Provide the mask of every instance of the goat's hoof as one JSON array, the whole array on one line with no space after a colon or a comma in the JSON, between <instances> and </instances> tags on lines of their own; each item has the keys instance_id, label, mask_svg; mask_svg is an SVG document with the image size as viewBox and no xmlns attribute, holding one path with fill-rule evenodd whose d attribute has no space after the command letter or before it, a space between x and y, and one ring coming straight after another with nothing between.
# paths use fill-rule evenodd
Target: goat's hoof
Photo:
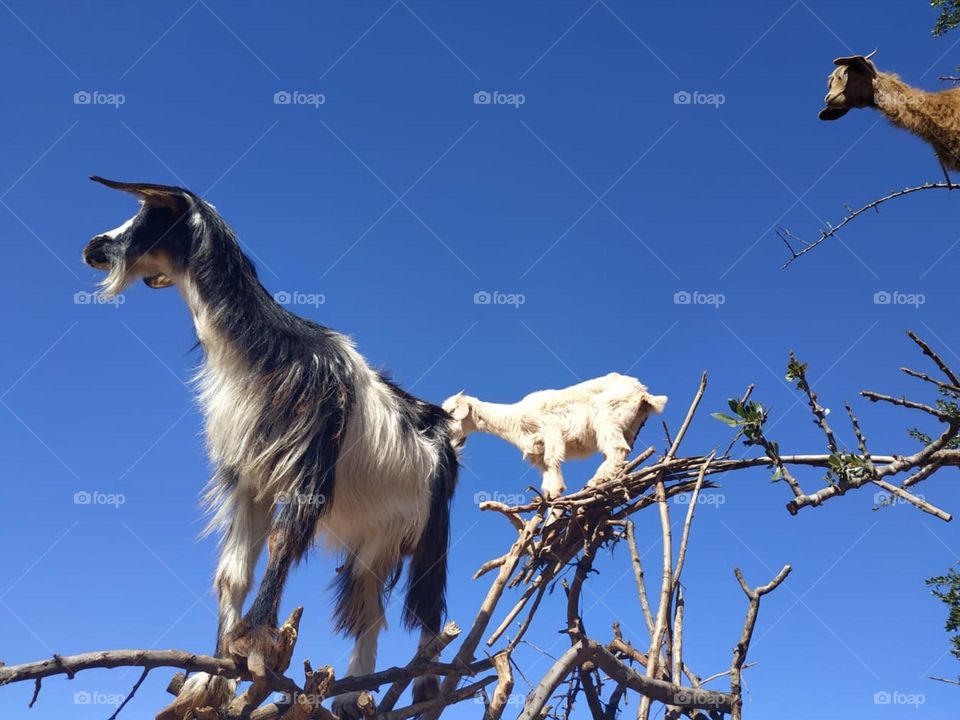
<instances>
[{"instance_id":1,"label":"goat's hoof","mask_svg":"<svg viewBox=\"0 0 960 720\"><path fill-rule=\"evenodd\" d=\"M352 692L339 695L334 698L331 704L332 713L340 720L361 720L364 716L358 703L362 693L360 692Z\"/></svg>"},{"instance_id":2,"label":"goat's hoof","mask_svg":"<svg viewBox=\"0 0 960 720\"><path fill-rule=\"evenodd\" d=\"M281 630L268 626L252 626L248 621L243 621L230 631L224 640L224 646L229 656L235 661L244 662L254 682L264 680L268 671L284 672L289 662L289 657L285 657L288 645ZM288 650L292 650L291 644Z\"/></svg>"},{"instance_id":3,"label":"goat's hoof","mask_svg":"<svg viewBox=\"0 0 960 720\"><path fill-rule=\"evenodd\" d=\"M156 720L182 720L186 717L202 720L209 718L218 718L219 714L216 709L224 706L233 698L236 690L236 681L231 679L199 672L187 679L173 703L156 715Z\"/></svg>"}]
</instances>

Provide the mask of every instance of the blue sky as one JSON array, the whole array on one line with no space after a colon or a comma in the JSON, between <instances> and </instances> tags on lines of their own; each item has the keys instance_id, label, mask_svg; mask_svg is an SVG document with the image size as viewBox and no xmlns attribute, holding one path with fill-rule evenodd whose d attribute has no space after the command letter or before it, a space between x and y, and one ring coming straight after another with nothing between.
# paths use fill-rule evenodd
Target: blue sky
<instances>
[{"instance_id":1,"label":"blue sky","mask_svg":"<svg viewBox=\"0 0 960 720\"><path fill-rule=\"evenodd\" d=\"M904 364L928 370L903 333L912 327L960 367L954 280L960 255L951 196L923 193L864 218L786 271L776 225L813 238L819 224L897 187L941 178L931 150L866 110L827 125L816 119L833 57L879 48L877 64L928 90L959 64L958 37L930 38L933 13L922 3L729 2L701 7L663 2L448 3L420 0L285 6L206 0L153 4L4 0L0 9L0 133L5 353L0 354L3 501L0 505L0 658L7 664L96 649L133 646L211 651L217 622L210 589L216 542L197 538L204 521L196 501L208 474L198 415L186 382L197 363L192 327L179 295L135 286L111 306L90 301L97 275L79 262L84 241L132 215L132 200L85 180L88 174L188 186L218 206L256 260L266 287L304 301L293 310L354 336L368 359L426 398L438 401L459 390L502 402L615 370L633 374L671 399L664 419L677 428L704 368L711 379L702 414L683 448L693 454L724 446L729 435L707 415L754 381L785 451L820 452L822 441L782 374L789 349L806 361L825 405L853 402L875 451L908 452L911 415L859 401L858 389L924 393L896 370ZM922 585L959 558L958 528L903 506L874 511L869 490L790 517L784 510L787 489L759 471L730 478L698 515L686 571L688 663L703 676L727 669L746 605L731 571L737 565L758 585L789 561L795 572L762 608L747 679L751 717L819 718L915 718L956 709L957 690L926 677L958 674L942 628L945 612ZM510 541L505 521L476 507L477 493L523 493L538 480L510 445L479 435L469 441L454 516L449 615L467 625L488 585L469 576ZM49 681L33 711L27 685L0 691L0 717L103 719L138 676L120 669ZM317 553L290 580L282 610L306 604L299 655L345 672L347 642L330 634L328 585L337 561ZM603 557L585 599L591 631L602 639L617 618L632 641L646 644L624 547ZM155 671L125 713L147 718L164 703L168 672ZM393 607L379 665L403 663L414 649ZM563 650L550 597L528 639L552 655ZM957 511L960 495L952 470L921 487L928 500ZM657 565L659 533L653 513L636 519L649 571ZM550 660L526 647L517 655L530 677L542 675ZM922 294L922 304L875 304L877 292ZM882 692L920 695L920 705L875 705ZM476 304L480 292L521 295L523 304ZM677 292L721 296L723 304L676 303ZM681 91L716 96L713 104L675 104ZM571 487L590 476L590 462L567 465ZM75 503L82 492L117 496L113 505ZM651 423L637 443L663 445L662 433ZM481 92L499 93L510 102L474 103ZM450 718L477 717L470 704L450 711Z\"/></svg>"}]
</instances>

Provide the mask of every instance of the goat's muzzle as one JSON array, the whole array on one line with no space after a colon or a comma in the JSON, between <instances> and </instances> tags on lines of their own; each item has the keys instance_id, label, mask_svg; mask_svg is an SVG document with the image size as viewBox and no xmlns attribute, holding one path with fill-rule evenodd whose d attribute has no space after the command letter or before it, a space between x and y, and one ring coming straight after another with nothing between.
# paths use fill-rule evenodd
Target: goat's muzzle
<instances>
[{"instance_id":1,"label":"goat's muzzle","mask_svg":"<svg viewBox=\"0 0 960 720\"><path fill-rule=\"evenodd\" d=\"M92 239L84 249L82 255L84 263L91 267L101 270L109 270L111 266L110 260L106 250L110 238L103 236L99 236Z\"/></svg>"}]
</instances>

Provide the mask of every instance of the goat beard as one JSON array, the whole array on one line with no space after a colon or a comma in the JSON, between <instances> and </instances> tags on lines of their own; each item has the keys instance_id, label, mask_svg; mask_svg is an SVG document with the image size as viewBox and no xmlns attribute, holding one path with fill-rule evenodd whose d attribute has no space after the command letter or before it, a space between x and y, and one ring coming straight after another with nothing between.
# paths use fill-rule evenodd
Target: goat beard
<instances>
[{"instance_id":1,"label":"goat beard","mask_svg":"<svg viewBox=\"0 0 960 720\"><path fill-rule=\"evenodd\" d=\"M126 259L119 259L113 263L107 275L99 284L100 294L107 298L114 297L122 292L130 283L132 279L128 275Z\"/></svg>"}]
</instances>

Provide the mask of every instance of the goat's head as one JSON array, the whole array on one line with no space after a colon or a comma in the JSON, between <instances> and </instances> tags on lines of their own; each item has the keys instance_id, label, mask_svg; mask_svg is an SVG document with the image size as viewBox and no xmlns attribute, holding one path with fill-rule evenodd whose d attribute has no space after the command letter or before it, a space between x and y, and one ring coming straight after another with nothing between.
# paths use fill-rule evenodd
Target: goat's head
<instances>
[{"instance_id":1,"label":"goat's head","mask_svg":"<svg viewBox=\"0 0 960 720\"><path fill-rule=\"evenodd\" d=\"M877 52L875 50L866 56L857 55L837 58L834 62L837 67L828 78L828 92L825 98L826 107L820 111L818 118L826 121L839 119L851 109L874 106L874 89L873 82L878 73L875 65L870 58Z\"/></svg>"},{"instance_id":2,"label":"goat's head","mask_svg":"<svg viewBox=\"0 0 960 720\"><path fill-rule=\"evenodd\" d=\"M102 283L104 294L116 295L139 276L150 288L162 288L172 286L185 267L193 242L192 216L200 200L189 191L181 188L153 184L116 182L92 175L91 179L112 188L133 194L140 200L140 208L137 214L115 229L93 237L83 250L83 260L89 266L109 273Z\"/></svg>"},{"instance_id":3,"label":"goat's head","mask_svg":"<svg viewBox=\"0 0 960 720\"><path fill-rule=\"evenodd\" d=\"M462 447L465 442L467 435L477 430L477 425L472 406L473 398L465 395L463 391L460 392L444 401L442 408L451 418L450 426L451 436L456 447Z\"/></svg>"}]
</instances>

